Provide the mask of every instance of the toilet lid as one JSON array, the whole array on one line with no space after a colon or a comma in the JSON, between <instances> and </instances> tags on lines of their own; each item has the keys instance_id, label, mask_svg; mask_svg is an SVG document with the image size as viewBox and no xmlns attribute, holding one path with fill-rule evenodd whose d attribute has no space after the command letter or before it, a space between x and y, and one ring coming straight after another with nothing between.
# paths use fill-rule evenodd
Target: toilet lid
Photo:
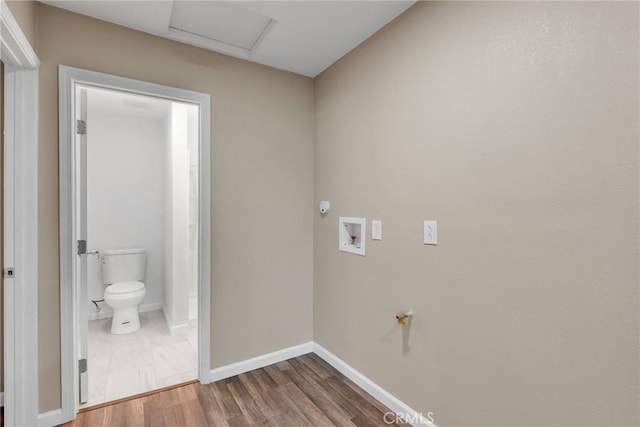
<instances>
[{"instance_id":1,"label":"toilet lid","mask_svg":"<svg viewBox=\"0 0 640 427\"><path fill-rule=\"evenodd\" d=\"M105 293L116 294L120 294L129 293L137 291L144 289L144 283L139 281L129 281L125 282L118 282L111 285L106 288Z\"/></svg>"}]
</instances>

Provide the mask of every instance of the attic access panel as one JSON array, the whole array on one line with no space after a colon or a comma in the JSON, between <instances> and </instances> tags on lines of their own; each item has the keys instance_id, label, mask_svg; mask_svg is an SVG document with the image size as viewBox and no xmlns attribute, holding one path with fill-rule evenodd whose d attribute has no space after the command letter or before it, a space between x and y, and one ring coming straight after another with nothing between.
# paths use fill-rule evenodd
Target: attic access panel
<instances>
[{"instance_id":1,"label":"attic access panel","mask_svg":"<svg viewBox=\"0 0 640 427\"><path fill-rule=\"evenodd\" d=\"M189 34L250 52L256 45L274 20L250 10L245 9L234 2L180 1L174 1L169 27L170 29L184 32Z\"/></svg>"}]
</instances>

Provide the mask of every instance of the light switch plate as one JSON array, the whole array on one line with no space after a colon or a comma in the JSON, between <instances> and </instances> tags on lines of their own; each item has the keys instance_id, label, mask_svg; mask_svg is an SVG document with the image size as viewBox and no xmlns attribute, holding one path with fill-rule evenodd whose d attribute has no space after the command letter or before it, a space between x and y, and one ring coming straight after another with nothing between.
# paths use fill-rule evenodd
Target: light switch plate
<instances>
[{"instance_id":1,"label":"light switch plate","mask_svg":"<svg viewBox=\"0 0 640 427\"><path fill-rule=\"evenodd\" d=\"M382 221L380 220L372 220L372 237L371 235L372 240L382 240Z\"/></svg>"},{"instance_id":2,"label":"light switch plate","mask_svg":"<svg viewBox=\"0 0 640 427\"><path fill-rule=\"evenodd\" d=\"M437 245L437 221L424 221L424 244Z\"/></svg>"}]
</instances>

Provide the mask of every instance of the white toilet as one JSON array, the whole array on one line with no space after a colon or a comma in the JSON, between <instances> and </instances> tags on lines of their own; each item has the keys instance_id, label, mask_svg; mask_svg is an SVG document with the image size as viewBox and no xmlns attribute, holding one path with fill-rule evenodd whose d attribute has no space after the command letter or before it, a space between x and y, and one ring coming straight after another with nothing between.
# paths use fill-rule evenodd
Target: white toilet
<instances>
[{"instance_id":1,"label":"white toilet","mask_svg":"<svg viewBox=\"0 0 640 427\"><path fill-rule=\"evenodd\" d=\"M134 332L140 328L140 324L138 312L138 306L147 294L144 283L146 268L146 250L142 248L133 248L131 249L103 250L99 252L102 259L102 271L103 283L107 285L104 296L104 300L113 310L113 316L111 330L111 334L124 334Z\"/></svg>"}]
</instances>

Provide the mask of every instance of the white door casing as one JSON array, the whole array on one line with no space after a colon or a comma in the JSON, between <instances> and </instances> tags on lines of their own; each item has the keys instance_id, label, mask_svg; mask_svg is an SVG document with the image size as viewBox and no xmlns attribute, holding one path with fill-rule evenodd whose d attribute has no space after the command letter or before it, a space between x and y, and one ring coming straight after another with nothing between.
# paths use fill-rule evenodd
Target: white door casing
<instances>
[{"instance_id":1,"label":"white door casing","mask_svg":"<svg viewBox=\"0 0 640 427\"><path fill-rule=\"evenodd\" d=\"M87 306L79 304L82 264L86 264L86 256L77 256L77 241L82 232L78 226L79 216L78 183L79 177L78 156L82 154L74 145L78 112L78 101L76 91L78 87L98 87L198 105L199 114L199 159L198 194L199 202L198 221L199 227L198 240L198 379L203 383L210 382L210 186L210 95L151 83L60 65L59 70L60 186L61 304L62 422L71 421L79 410L79 390L78 359L82 352L80 323L79 312ZM83 232L86 238L86 224ZM88 130L92 124L87 123Z\"/></svg>"},{"instance_id":2,"label":"white door casing","mask_svg":"<svg viewBox=\"0 0 640 427\"><path fill-rule=\"evenodd\" d=\"M75 107L76 129L74 140L75 169L77 176L75 180L77 198L76 215L76 238L85 242L84 251L77 250L76 277L80 286L76 287L77 305L80 309L75 312L77 316L76 323L78 327L78 353L77 358L79 366L77 370L79 385L79 403L86 403L88 399L88 374L87 370L88 354L88 313L86 309L82 309L86 304L88 291L87 256L87 193L87 134L86 130L87 116L87 88L78 88L75 95L76 99Z\"/></svg>"},{"instance_id":3,"label":"white door casing","mask_svg":"<svg viewBox=\"0 0 640 427\"><path fill-rule=\"evenodd\" d=\"M4 250L3 269L13 269L13 273L3 279L4 309L4 422L6 426L36 425L38 421L38 330L37 325L38 295L37 269L38 265L38 235L38 74L39 60L4 1L0 0L0 59L4 64L4 104L3 109L5 129L4 140L4 178L3 182L4 218Z\"/></svg>"}]
</instances>

